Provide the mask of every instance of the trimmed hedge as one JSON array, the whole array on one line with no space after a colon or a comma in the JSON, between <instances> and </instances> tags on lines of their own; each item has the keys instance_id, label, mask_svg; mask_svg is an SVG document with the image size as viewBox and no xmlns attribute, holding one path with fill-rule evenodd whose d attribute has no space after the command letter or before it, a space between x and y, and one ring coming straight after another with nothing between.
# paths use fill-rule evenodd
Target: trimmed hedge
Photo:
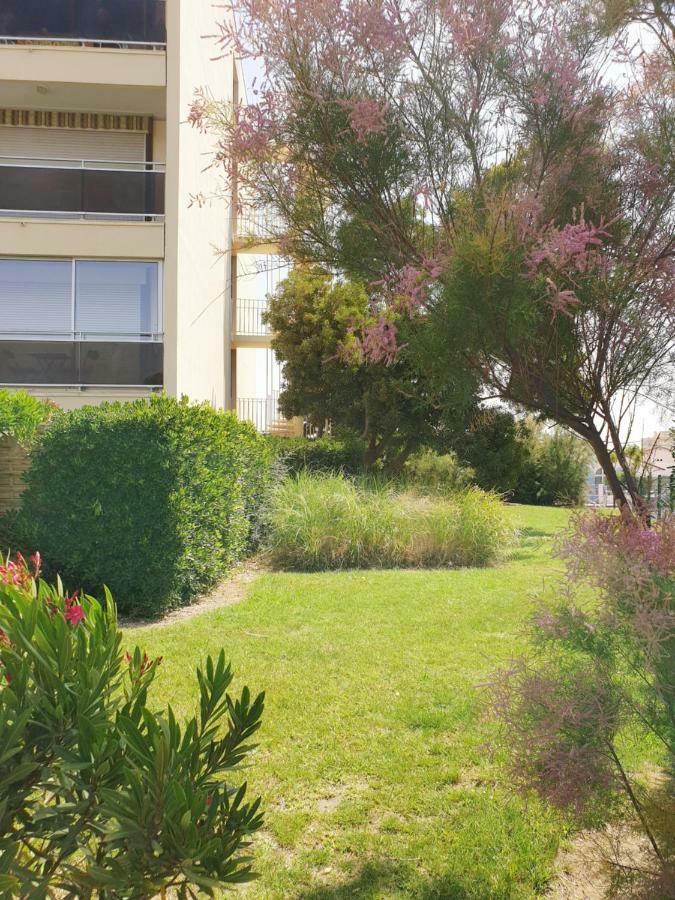
<instances>
[{"instance_id":1,"label":"trimmed hedge","mask_svg":"<svg viewBox=\"0 0 675 900\"><path fill-rule=\"evenodd\" d=\"M26 534L41 552L48 572L61 574L65 581L95 595L106 585L116 597L120 610L127 615L157 615L187 602L216 583L230 565L247 551L253 526L270 485L271 453L265 441L250 424L239 422L232 413L218 412L207 404L194 405L164 397L125 403L111 403L57 414L33 450L21 512L14 526L20 532L13 544L26 548Z\"/></svg>"},{"instance_id":2,"label":"trimmed hedge","mask_svg":"<svg viewBox=\"0 0 675 900\"><path fill-rule=\"evenodd\" d=\"M314 439L299 438L268 437L269 444L288 475L295 475L304 470L316 473L335 474L340 473L355 475L362 473L365 445L359 438L332 438L326 437Z\"/></svg>"}]
</instances>

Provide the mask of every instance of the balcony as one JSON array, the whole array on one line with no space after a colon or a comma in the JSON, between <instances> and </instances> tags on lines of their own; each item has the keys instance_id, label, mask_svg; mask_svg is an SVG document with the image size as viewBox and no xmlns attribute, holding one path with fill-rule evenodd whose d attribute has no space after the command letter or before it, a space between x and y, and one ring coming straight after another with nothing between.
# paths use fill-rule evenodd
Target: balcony
<instances>
[{"instance_id":1,"label":"balcony","mask_svg":"<svg viewBox=\"0 0 675 900\"><path fill-rule=\"evenodd\" d=\"M266 299L259 299L237 298L236 303L235 326L235 332L237 336L248 337L269 337L271 333L269 326L263 322L263 314L268 310L268 303Z\"/></svg>"},{"instance_id":2,"label":"balcony","mask_svg":"<svg viewBox=\"0 0 675 900\"><path fill-rule=\"evenodd\" d=\"M241 208L233 221L234 247L236 251L252 253L263 255L276 255L280 253L280 241L285 229L283 220L278 214L266 207L246 204Z\"/></svg>"},{"instance_id":3,"label":"balcony","mask_svg":"<svg viewBox=\"0 0 675 900\"><path fill-rule=\"evenodd\" d=\"M105 46L138 47L164 47L166 43L166 0L3 0L0 12L0 40L7 42L38 41L52 43L93 43Z\"/></svg>"},{"instance_id":4,"label":"balcony","mask_svg":"<svg viewBox=\"0 0 675 900\"><path fill-rule=\"evenodd\" d=\"M137 342L101 339L99 340L34 340L0 340L0 384L7 386L60 387L84 386L131 387L161 387L163 383L163 344L158 342Z\"/></svg>"},{"instance_id":5,"label":"balcony","mask_svg":"<svg viewBox=\"0 0 675 900\"><path fill-rule=\"evenodd\" d=\"M268 396L260 398L237 398L237 415L240 420L251 422L260 433L282 436L293 436L297 434L294 421L285 419L279 410L278 401L278 392L274 392Z\"/></svg>"},{"instance_id":6,"label":"balcony","mask_svg":"<svg viewBox=\"0 0 675 900\"><path fill-rule=\"evenodd\" d=\"M128 220L155 220L164 216L165 203L164 199L165 179L164 172L142 167L124 168L128 163L111 164L83 161L77 169L71 161L50 160L51 165L19 164L18 160L0 158L0 215L54 218L106 218Z\"/></svg>"}]
</instances>

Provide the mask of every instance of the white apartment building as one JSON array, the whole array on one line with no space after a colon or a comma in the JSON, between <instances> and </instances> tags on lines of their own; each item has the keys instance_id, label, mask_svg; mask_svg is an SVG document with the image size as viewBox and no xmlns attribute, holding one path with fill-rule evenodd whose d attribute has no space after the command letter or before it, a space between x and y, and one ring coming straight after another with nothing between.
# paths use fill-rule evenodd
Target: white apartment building
<instances>
[{"instance_id":1,"label":"white apartment building","mask_svg":"<svg viewBox=\"0 0 675 900\"><path fill-rule=\"evenodd\" d=\"M261 318L270 281L256 273L277 270L264 262L277 248L255 237L262 224L254 214L235 215L223 172L209 165L213 139L185 122L197 86L218 98L237 102L243 92L241 69L231 53L218 60L215 45L204 36L214 34L216 19L228 14L209 0L0 0L0 387L22 387L67 408L112 399L130 399L161 390L237 410L264 430L280 430L276 405L280 377Z\"/></svg>"}]
</instances>

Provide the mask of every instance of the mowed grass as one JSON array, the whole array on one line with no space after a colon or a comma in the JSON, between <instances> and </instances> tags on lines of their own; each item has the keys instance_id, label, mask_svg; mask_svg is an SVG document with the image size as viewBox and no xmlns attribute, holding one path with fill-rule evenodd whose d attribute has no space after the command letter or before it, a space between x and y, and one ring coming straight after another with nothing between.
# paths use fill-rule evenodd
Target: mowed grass
<instances>
[{"instance_id":1,"label":"mowed grass","mask_svg":"<svg viewBox=\"0 0 675 900\"><path fill-rule=\"evenodd\" d=\"M193 712L195 667L200 660L223 647L237 674L236 685L268 692L259 750L246 774L252 794L263 794L267 827L254 841L259 880L242 890L248 898L522 898L545 893L565 824L536 800L525 803L511 791L500 754L489 753L495 727L483 717L481 687L494 669L524 648L523 629L534 594L557 575L561 565L550 557L551 536L567 522L567 510L511 506L508 514L521 532L521 543L508 563L488 569L347 571L338 573L261 575L243 602L170 625L128 631L125 638L164 658L156 687L157 699L171 703L179 716Z\"/></svg>"}]
</instances>

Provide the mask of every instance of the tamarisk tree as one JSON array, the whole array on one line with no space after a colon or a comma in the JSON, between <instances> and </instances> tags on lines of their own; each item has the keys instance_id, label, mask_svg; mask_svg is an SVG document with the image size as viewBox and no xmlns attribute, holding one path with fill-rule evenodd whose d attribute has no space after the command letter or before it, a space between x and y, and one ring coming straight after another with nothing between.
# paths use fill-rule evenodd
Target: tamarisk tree
<instances>
[{"instance_id":1,"label":"tamarisk tree","mask_svg":"<svg viewBox=\"0 0 675 900\"><path fill-rule=\"evenodd\" d=\"M673 24L661 2L589 4L572 0L233 0L234 14L221 24L215 39L224 52L259 60L264 71L248 104L233 109L198 91L190 112L191 124L219 136L214 162L238 183L240 193L276 210L284 224L282 243L290 255L366 281L371 291L371 314L349 337L345 350L356 360L393 363L404 344L408 355L416 353L433 389L442 391L459 361L479 377L487 393L558 422L590 443L619 503L642 501L624 452L638 397L669 386L675 342L675 150Z\"/></svg>"}]
</instances>

